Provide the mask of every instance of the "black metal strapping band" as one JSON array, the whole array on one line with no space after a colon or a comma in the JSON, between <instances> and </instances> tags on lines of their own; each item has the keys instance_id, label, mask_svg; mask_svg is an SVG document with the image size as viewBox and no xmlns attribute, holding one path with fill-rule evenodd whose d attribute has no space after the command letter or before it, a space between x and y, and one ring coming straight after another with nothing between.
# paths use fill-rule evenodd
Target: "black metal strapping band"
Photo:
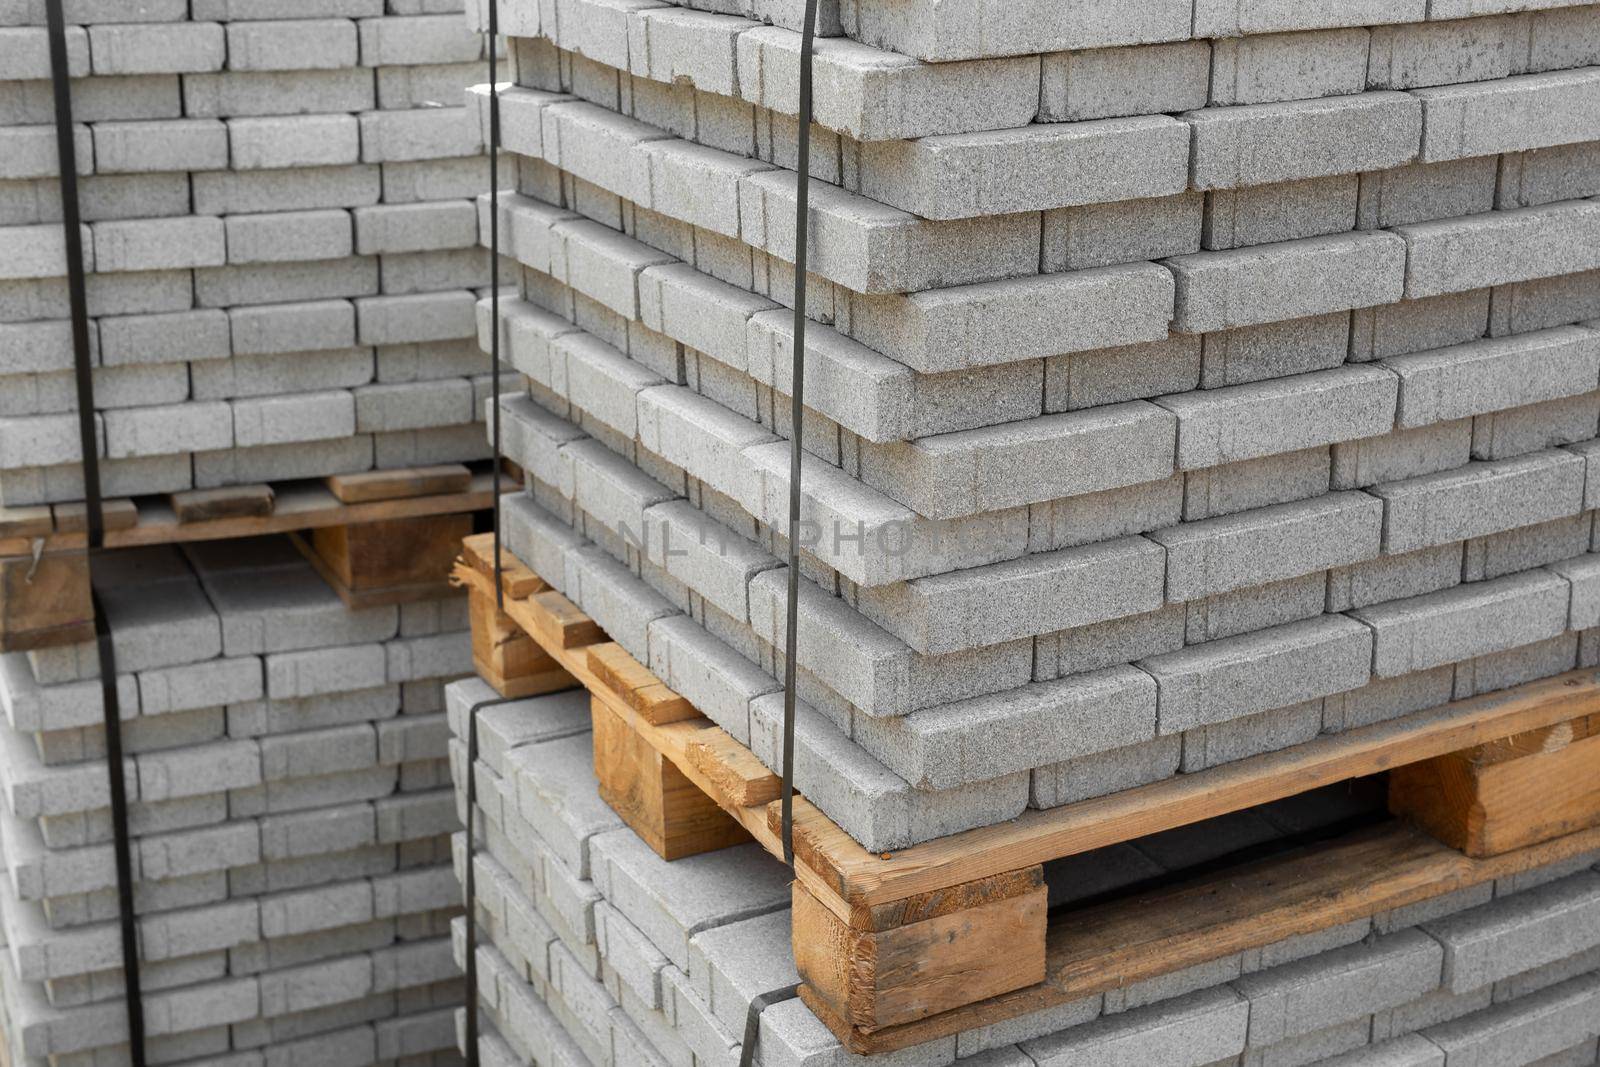
<instances>
[{"instance_id":1,"label":"black metal strapping band","mask_svg":"<svg viewBox=\"0 0 1600 1067\"><path fill-rule=\"evenodd\" d=\"M800 579L800 531L804 409L804 368L806 349L811 126L813 117L813 65L817 0L806 0L801 36L797 138L795 241L795 287L791 376L790 465L783 736L782 753L781 834L784 863L793 868L793 814L799 583ZM739 1067L753 1067L761 1015L768 1006L795 998L800 988L797 984L754 997L748 1010Z\"/></svg>"},{"instance_id":2,"label":"black metal strapping band","mask_svg":"<svg viewBox=\"0 0 1600 1067\"><path fill-rule=\"evenodd\" d=\"M799 985L795 984L762 994L752 999L747 1015L741 1048L740 1067L753 1067L755 1050L758 1044L760 1017L766 1008L796 998L799 993Z\"/></svg>"},{"instance_id":3,"label":"black metal strapping band","mask_svg":"<svg viewBox=\"0 0 1600 1067\"><path fill-rule=\"evenodd\" d=\"M795 289L792 356L788 549L781 820L784 863L793 868L793 812L798 610L800 571L800 527L804 405L804 364L806 348L808 235L809 227L809 170L813 97L813 58L817 0L806 0L800 58L795 242Z\"/></svg>"},{"instance_id":4,"label":"black metal strapping band","mask_svg":"<svg viewBox=\"0 0 1600 1067\"><path fill-rule=\"evenodd\" d=\"M104 524L93 387L73 116L63 0L46 0L46 14L54 103L76 391L86 510L86 568L95 628L103 704L103 718L113 832L130 1056L133 1067L145 1067L145 1029L133 888L133 877L116 665L113 643L105 613L94 591L93 566L96 554L104 548Z\"/></svg>"},{"instance_id":5,"label":"black metal strapping band","mask_svg":"<svg viewBox=\"0 0 1600 1067\"><path fill-rule=\"evenodd\" d=\"M497 80L498 0L487 0L487 46L489 81L489 162L490 169L489 218L491 260L490 266L492 471L493 523L493 574L497 610L504 611L504 599L501 548L501 467L502 417L500 384L501 364L500 276L499 229L499 172L498 164L501 134ZM475 1063L476 1051L475 1045L472 1052Z\"/></svg>"},{"instance_id":6,"label":"black metal strapping band","mask_svg":"<svg viewBox=\"0 0 1600 1067\"><path fill-rule=\"evenodd\" d=\"M476 921L476 883L474 859L475 819L477 796L475 767L478 754L478 712L484 708L512 703L524 698L500 698L481 701L472 705L467 712L466 765L465 776L466 794L464 898L466 918L465 929L465 1056L468 1067L479 1067L479 1010Z\"/></svg>"}]
</instances>

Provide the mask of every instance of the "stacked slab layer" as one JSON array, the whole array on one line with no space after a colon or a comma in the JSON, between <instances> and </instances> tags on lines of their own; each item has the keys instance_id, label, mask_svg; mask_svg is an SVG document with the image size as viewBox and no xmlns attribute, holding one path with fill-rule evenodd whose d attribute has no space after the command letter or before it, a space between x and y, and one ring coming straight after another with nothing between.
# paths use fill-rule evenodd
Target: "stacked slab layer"
<instances>
[{"instance_id":1,"label":"stacked slab layer","mask_svg":"<svg viewBox=\"0 0 1600 1067\"><path fill-rule=\"evenodd\" d=\"M462 598L350 612L284 538L118 552L97 563L116 650L149 1063L248 1064L455 1063L451 1007L460 1003L460 986L446 939L460 892L449 866L447 835L457 826L449 787L443 685L471 669ZM93 645L0 656L0 694L7 720L0 732L0 829L6 873L0 880L0 1006L12 1064L109 1065L129 1062L102 699Z\"/></svg>"},{"instance_id":2,"label":"stacked slab layer","mask_svg":"<svg viewBox=\"0 0 1600 1067\"><path fill-rule=\"evenodd\" d=\"M849 1055L799 999L780 1002L762 1012L755 1062L763 1067L834 1067L871 1062L891 1067L1066 1067L1083 1064L1145 1064L1166 1067L1326 1063L1357 1067L1437 1067L1459 1064L1586 1066L1595 1063L1600 1023L1600 875L1591 856L1211 963L939 1041L867 1059ZM477 899L484 1064L589 1065L737 1065L750 1002L798 981L790 948L788 871L753 844L666 863L597 799L592 772L586 696L580 690L479 712ZM1047 869L1053 904L1067 904L1310 829L1306 816L1337 821L1360 805L1341 791L1317 806L1294 800L1075 858ZM493 694L472 680L447 688L458 805L464 805L466 708ZM456 863L464 875L465 841L457 836ZM466 946L458 924L456 952Z\"/></svg>"},{"instance_id":3,"label":"stacked slab layer","mask_svg":"<svg viewBox=\"0 0 1600 1067\"><path fill-rule=\"evenodd\" d=\"M959 5L858 0L842 21L859 39L819 42L811 195L800 660L799 788L868 849L888 849L1229 761L1595 661L1600 613L1592 539L1600 444L1600 5L1221 3ZM503 304L503 350L533 386L505 406L505 447L531 473L531 493L507 507L513 548L661 676L775 768L784 640L798 35L790 28L657 2L503 3L516 84L502 95L505 147L518 156L518 193L501 200L503 250L522 264L522 299ZM783 21L791 4L751 13Z\"/></svg>"},{"instance_id":4,"label":"stacked slab layer","mask_svg":"<svg viewBox=\"0 0 1600 1067\"><path fill-rule=\"evenodd\" d=\"M483 37L469 31L457 0L107 0L66 5L96 405L105 491L124 496L479 458L486 454L475 397L487 390L489 365L472 342L472 304L490 277L470 199L490 185L480 137L460 93L483 76ZM0 504L20 505L81 499L82 481L48 44L41 1L0 3Z\"/></svg>"}]
</instances>

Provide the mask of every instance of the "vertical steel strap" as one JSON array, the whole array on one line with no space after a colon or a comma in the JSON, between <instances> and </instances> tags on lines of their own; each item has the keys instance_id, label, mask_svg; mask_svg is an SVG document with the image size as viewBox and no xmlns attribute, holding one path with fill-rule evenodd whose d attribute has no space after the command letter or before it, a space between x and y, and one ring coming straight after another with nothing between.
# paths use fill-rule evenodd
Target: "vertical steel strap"
<instances>
[{"instance_id":1,"label":"vertical steel strap","mask_svg":"<svg viewBox=\"0 0 1600 1067\"><path fill-rule=\"evenodd\" d=\"M94 558L104 548L104 520L90 348L84 259L66 28L62 0L47 0L46 10L57 141L77 405L86 511L86 568L95 629L103 707L103 722L110 797L130 1058L134 1067L145 1066L145 1033L128 812L115 653L106 613L94 589Z\"/></svg>"}]
</instances>

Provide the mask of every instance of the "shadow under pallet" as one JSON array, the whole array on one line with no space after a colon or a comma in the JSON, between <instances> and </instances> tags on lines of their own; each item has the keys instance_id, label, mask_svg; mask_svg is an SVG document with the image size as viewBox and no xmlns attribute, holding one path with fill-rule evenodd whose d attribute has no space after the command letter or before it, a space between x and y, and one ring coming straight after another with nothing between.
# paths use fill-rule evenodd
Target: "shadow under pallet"
<instances>
[{"instance_id":1,"label":"shadow under pallet","mask_svg":"<svg viewBox=\"0 0 1600 1067\"><path fill-rule=\"evenodd\" d=\"M869 853L799 794L794 803L793 947L805 1002L853 1053L887 1052L998 1022L1600 850L1600 670L1581 670L1111 795L1047 810L885 854ZM781 858L780 778L613 642L595 622L502 548L503 611L496 607L492 537L467 537L452 579L471 593L475 651L481 676L505 696L581 686L591 694L595 770L603 799L656 851L668 860L751 840ZM1391 819L1288 851L1079 908L1050 911L1043 864L1386 771Z\"/></svg>"}]
</instances>

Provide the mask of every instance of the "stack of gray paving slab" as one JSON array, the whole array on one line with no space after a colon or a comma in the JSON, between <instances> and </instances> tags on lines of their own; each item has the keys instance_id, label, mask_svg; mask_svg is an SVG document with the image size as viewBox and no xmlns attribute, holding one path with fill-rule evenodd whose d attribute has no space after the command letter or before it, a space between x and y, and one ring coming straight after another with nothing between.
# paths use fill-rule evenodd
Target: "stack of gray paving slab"
<instances>
[{"instance_id":1,"label":"stack of gray paving slab","mask_svg":"<svg viewBox=\"0 0 1600 1067\"><path fill-rule=\"evenodd\" d=\"M1091 1064L1161 1067L1338 1065L1342 1067L1586 1067L1595 1063L1600 1032L1600 876L1593 853L1548 868L1207 963L1191 969L900 1051L866 1058L850 1055L800 1000L782 1001L761 1012L755 1062L762 1067L948 1067L1074 1067ZM732 1067L739 1062L750 1002L798 981L790 946L788 870L753 844L665 863L595 796L586 695L578 691L482 710L478 722L476 886L482 1063L496 1067ZM1301 797L1048 866L1052 904L1063 905L1148 881L1345 818L1363 804L1342 786L1313 805ZM493 694L473 679L446 688L458 806L464 817L466 709ZM457 835L457 874L465 875L465 837ZM464 920L456 920L457 958L465 952Z\"/></svg>"},{"instance_id":2,"label":"stack of gray paving slab","mask_svg":"<svg viewBox=\"0 0 1600 1067\"><path fill-rule=\"evenodd\" d=\"M881 851L1182 774L1598 661L1600 557L1591 554L1600 468L1600 6L1551 0L1166 0L1141 4L847 0L828 16L816 56L800 607L797 787L864 846ZM531 476L505 507L511 547L638 658L776 769L784 667L799 0L679 6L654 0L501 0L514 81L499 100L518 191L500 199L502 250L521 264L521 298L502 302L502 350L532 385L502 406L506 450ZM495 329L480 302L480 344Z\"/></svg>"},{"instance_id":3,"label":"stack of gray paving slab","mask_svg":"<svg viewBox=\"0 0 1600 1067\"><path fill-rule=\"evenodd\" d=\"M472 670L464 598L350 611L285 538L120 551L97 562L117 663L149 1063L430 1066L458 1062L452 1019L462 990L447 938L461 896L448 860L449 835L457 826L450 787L443 685ZM109 1067L130 1061L101 691L94 645L0 655L0 843L6 873L0 879L0 1005L11 1064Z\"/></svg>"},{"instance_id":4,"label":"stack of gray paving slab","mask_svg":"<svg viewBox=\"0 0 1600 1067\"><path fill-rule=\"evenodd\" d=\"M65 3L99 443L105 492L136 496L486 457L478 398L488 391L489 363L473 342L473 304L490 277L471 200L490 185L482 141L461 91L485 78L484 37L469 30L458 0L69 0ZM30 505L83 498L56 139L43 0L5 0L0 5L0 505Z\"/></svg>"}]
</instances>

